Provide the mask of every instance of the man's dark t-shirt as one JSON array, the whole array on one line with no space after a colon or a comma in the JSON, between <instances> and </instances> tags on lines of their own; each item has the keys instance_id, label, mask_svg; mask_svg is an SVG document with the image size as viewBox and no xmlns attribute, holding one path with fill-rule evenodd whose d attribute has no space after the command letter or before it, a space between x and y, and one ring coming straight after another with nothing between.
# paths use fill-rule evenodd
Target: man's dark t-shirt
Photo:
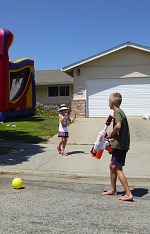
<instances>
[{"instance_id":1,"label":"man's dark t-shirt","mask_svg":"<svg viewBox=\"0 0 150 234\"><path fill-rule=\"evenodd\" d=\"M114 137L111 144L112 148L116 149L125 150L129 150L130 142L130 134L128 122L125 114L123 110L119 108L114 111L114 115L115 119L114 118L113 129L115 126L117 122L121 123L121 128L120 130Z\"/></svg>"}]
</instances>

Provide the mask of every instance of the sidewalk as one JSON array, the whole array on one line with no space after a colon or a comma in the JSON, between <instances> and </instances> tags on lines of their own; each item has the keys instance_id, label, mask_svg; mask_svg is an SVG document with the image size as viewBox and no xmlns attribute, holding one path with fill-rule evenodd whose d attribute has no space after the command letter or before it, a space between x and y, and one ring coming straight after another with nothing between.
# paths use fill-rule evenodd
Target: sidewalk
<instances>
[{"instance_id":1,"label":"sidewalk","mask_svg":"<svg viewBox=\"0 0 150 234\"><path fill-rule=\"evenodd\" d=\"M10 143L6 143L0 142L0 147L12 147L17 148L17 151L4 155L0 155L0 173L18 173L31 174L45 176L53 176L78 178L85 177L89 178L94 177L100 178L104 180L107 178L109 181L109 169L110 155L105 151L101 159L98 160L90 156L90 151L99 131L103 129L106 119L104 118L82 118L77 120L69 126L70 137L66 149L69 154L67 157L59 155L56 149L59 140L57 135L50 139L47 144L40 144ZM150 180L150 169L149 165L150 159L149 157L150 147L149 141L150 137L150 121L139 118L128 118L131 134L131 148L127 155L126 166L124 169L126 176L133 179ZM112 126L111 125L107 131L111 130Z\"/></svg>"}]
</instances>

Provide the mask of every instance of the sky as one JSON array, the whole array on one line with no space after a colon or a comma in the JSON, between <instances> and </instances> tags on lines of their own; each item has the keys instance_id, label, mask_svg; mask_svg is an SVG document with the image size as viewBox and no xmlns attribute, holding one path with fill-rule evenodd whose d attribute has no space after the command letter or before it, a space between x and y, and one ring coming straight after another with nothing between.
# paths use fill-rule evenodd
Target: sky
<instances>
[{"instance_id":1,"label":"sky","mask_svg":"<svg viewBox=\"0 0 150 234\"><path fill-rule=\"evenodd\" d=\"M96 54L112 48L128 41L145 46L150 47L150 0L24 0L0 0L0 28L9 29L14 35L14 41L9 50L9 60L16 60L22 58L30 58L34 60L36 70L49 70L60 69L63 67L87 58Z\"/></svg>"}]
</instances>

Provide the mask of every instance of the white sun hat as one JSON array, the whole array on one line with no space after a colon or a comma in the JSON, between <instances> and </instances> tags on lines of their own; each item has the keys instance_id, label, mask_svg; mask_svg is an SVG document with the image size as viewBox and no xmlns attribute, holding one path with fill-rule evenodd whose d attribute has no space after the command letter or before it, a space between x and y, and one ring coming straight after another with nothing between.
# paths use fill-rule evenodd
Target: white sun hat
<instances>
[{"instance_id":1,"label":"white sun hat","mask_svg":"<svg viewBox=\"0 0 150 234\"><path fill-rule=\"evenodd\" d=\"M68 110L69 109L65 106L63 108L62 106L59 110L58 108L58 111Z\"/></svg>"},{"instance_id":2,"label":"white sun hat","mask_svg":"<svg viewBox=\"0 0 150 234\"><path fill-rule=\"evenodd\" d=\"M66 104L61 104L59 107L61 108L62 107L67 107Z\"/></svg>"}]
</instances>

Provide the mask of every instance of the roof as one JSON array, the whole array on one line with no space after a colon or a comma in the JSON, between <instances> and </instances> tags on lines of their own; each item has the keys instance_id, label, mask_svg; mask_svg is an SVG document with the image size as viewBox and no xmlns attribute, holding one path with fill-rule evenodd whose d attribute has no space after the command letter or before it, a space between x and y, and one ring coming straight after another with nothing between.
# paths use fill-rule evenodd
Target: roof
<instances>
[{"instance_id":1,"label":"roof","mask_svg":"<svg viewBox=\"0 0 150 234\"><path fill-rule=\"evenodd\" d=\"M69 71L76 67L84 64L88 62L90 62L101 57L114 52L125 48L129 47L141 50L148 52L150 52L150 47L148 47L137 44L131 42L127 42L125 43L120 45L112 48L103 52L99 53L95 55L79 61L71 64L62 68L61 70L65 72L68 71Z\"/></svg>"},{"instance_id":2,"label":"roof","mask_svg":"<svg viewBox=\"0 0 150 234\"><path fill-rule=\"evenodd\" d=\"M73 78L67 74L60 70L36 70L35 73L35 79L36 85L45 85L62 84L73 84Z\"/></svg>"}]
</instances>

